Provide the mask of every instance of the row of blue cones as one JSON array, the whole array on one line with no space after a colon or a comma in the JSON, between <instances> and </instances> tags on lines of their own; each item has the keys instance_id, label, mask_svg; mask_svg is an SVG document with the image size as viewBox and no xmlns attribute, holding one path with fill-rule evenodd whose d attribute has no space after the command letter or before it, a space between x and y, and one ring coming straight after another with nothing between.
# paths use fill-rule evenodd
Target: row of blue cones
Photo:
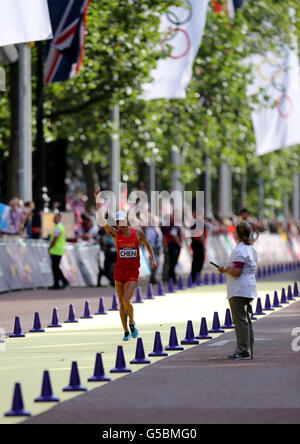
<instances>
[{"instance_id":1,"label":"row of blue cones","mask_svg":"<svg viewBox=\"0 0 300 444\"><path fill-rule=\"evenodd\" d=\"M294 297L299 297L299 292L297 282L295 282L293 290L290 284L286 293L285 288L282 288L280 301L277 290L274 293L273 305L271 303L269 294L266 295L265 305L264 310L269 311L282 306L282 304L287 304L296 298ZM8 336L12 338L24 338L25 335L22 331L20 320L18 316L15 319L14 329L13 333ZM45 332L41 325L39 314L37 311L34 316L34 323L33 328L28 332L33 333L40 333ZM53 311L51 323L46 327L51 328L57 328L62 327L61 323L59 322L57 309L55 307ZM69 315L65 323L78 323L73 304L70 304L69 309ZM93 317L91 313L89 301L85 301L84 314L79 319L92 319ZM103 298L101 296L98 310L94 315L106 315ZM118 311L119 309L116 292L114 293L112 306L108 311ZM260 298L258 298L256 310L253 316L258 315L264 315ZM141 289L137 287L135 303L143 303L142 298ZM152 286L150 283L148 287L147 299L153 299L152 290Z\"/></svg>"},{"instance_id":2,"label":"row of blue cones","mask_svg":"<svg viewBox=\"0 0 300 444\"><path fill-rule=\"evenodd\" d=\"M176 328L172 326L170 332L169 345L163 349L160 332L156 332L155 335L153 351L149 353L149 357L167 356L167 351L177 351L185 349L181 345L195 345L199 343L199 340L205 340L212 339L211 333L223 333L226 329L230 329L234 328L231 317L230 310L227 308L224 326L220 326L219 316L217 312L214 313L212 329L208 330L206 319L202 317L199 334L195 337L192 320L187 321L186 334L180 346L177 337ZM295 281L293 292L290 284L288 287L287 296L284 287L282 290L280 302L277 291L274 292L274 298L273 305L271 305L269 294L266 295L265 310L273 310L277 307L282 307L282 304L287 304L291 301L300 296L297 283ZM5 414L5 416L31 416L30 412L24 409L20 383L16 383L14 393L12 407L10 411ZM59 398L53 395L49 371L44 371L41 394L34 402L59 402ZM69 385L63 389L64 392L75 391L87 391L86 387L81 385L77 362L73 360ZM101 353L97 353L96 358L94 373L88 380L88 382L107 382L112 379L105 375ZM132 370L127 367L122 346L118 346L115 366L109 373L128 373ZM130 363L133 364L148 364L151 362L145 355L142 338L138 338L135 357ZM16 318L15 327L15 334L10 337L24 337L18 318ZM258 297L256 311L252 316L255 320L255 315L264 315L260 298ZM34 327L31 331L42 331L38 313L35 313L35 322ZM52 323L49 325L53 327L61 326L58 321L57 312L54 308ZM86 309L83 318L89 313ZM70 318L70 312L68 321L71 322L73 314Z\"/></svg>"},{"instance_id":3,"label":"row of blue cones","mask_svg":"<svg viewBox=\"0 0 300 444\"><path fill-rule=\"evenodd\" d=\"M162 357L168 355L167 351L179 351L184 349L181 345L195 345L199 343L199 340L205 340L212 339L211 333L223 333L226 329L230 329L234 328L231 317L230 310L226 309L225 323L221 328L218 313L214 313L212 329L208 330L206 319L202 317L199 334L195 337L194 332L193 324L191 320L187 321L186 334L180 345L179 345L175 326L172 326L170 331L169 344L163 349L160 332L155 332L153 351L147 356L152 357ZM298 289L297 282L294 285L294 293L289 285L288 289L287 297L284 288L282 290L280 304L277 292L274 293L274 303L271 307L269 295L266 296L265 310L272 310L276 307L280 306L300 296ZM30 412L25 410L23 402L20 383L16 383L14 393L12 406L11 410L6 413L5 416L31 416ZM53 395L49 371L44 371L41 394L34 402L59 402L59 398ZM73 360L72 364L69 385L62 390L65 392L84 391L88 390L81 383L77 362ZM93 376L88 379L88 382L108 382L112 379L105 374L101 353L97 353ZM118 345L115 367L109 373L130 373L131 369L126 366L123 347ZM146 358L142 338L138 338L137 342L135 358L129 364L151 364L150 360ZM253 315L264 315L260 298L258 298L256 311Z\"/></svg>"},{"instance_id":4,"label":"row of blue cones","mask_svg":"<svg viewBox=\"0 0 300 444\"><path fill-rule=\"evenodd\" d=\"M16 383L14 391L12 406L11 410L4 415L8 417L17 416L32 416L24 407L20 383ZM41 395L33 401L38 402L46 402L50 403L59 402L59 398L53 394L49 371L45 370L43 376ZM72 364L69 385L62 389L65 392L82 392L87 391L87 387L83 386L81 382L77 362L73 360ZM101 353L97 353L94 370L94 374L88 380L88 382L108 382L112 379L105 374ZM122 346L118 346L115 366L109 373L129 373L133 370L127 367ZM137 343L135 357L129 364L150 364L151 362L145 354L142 338L138 338ZM148 356L151 357L162 357L169 355L164 349L162 344L160 332L156 331L155 336L153 350ZM168 351L179 351L184 349L178 342L176 328L172 326L170 332L169 345L164 348ZM188 321L186 331L186 336L181 342L182 345L192 345L200 343L194 336L194 333L192 321ZM202 318L200 332L197 338L204 339L208 339L212 338L208 333L206 319ZM213 329L209 332L223 332L221 331L217 312L214 316ZM228 310L229 316L226 322L231 322L230 313Z\"/></svg>"}]
</instances>

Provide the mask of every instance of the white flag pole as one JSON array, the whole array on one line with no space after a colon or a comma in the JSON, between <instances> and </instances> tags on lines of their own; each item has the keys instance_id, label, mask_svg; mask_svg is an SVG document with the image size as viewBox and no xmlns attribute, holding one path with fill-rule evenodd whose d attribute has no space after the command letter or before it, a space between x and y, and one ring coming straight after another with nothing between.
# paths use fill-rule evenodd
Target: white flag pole
<instances>
[{"instance_id":1,"label":"white flag pole","mask_svg":"<svg viewBox=\"0 0 300 444\"><path fill-rule=\"evenodd\" d=\"M300 178L299 174L295 173L293 176L293 181L294 185L293 192L293 214L294 220L298 222L300 219L300 212L299 208L300 204L300 199L299 195L300 187Z\"/></svg>"}]
</instances>

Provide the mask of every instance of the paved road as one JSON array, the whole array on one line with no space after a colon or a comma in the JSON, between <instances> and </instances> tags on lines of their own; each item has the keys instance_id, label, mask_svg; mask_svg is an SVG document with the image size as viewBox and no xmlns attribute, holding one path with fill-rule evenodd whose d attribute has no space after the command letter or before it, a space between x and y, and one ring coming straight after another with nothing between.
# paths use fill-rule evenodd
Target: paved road
<instances>
[{"instance_id":1,"label":"paved road","mask_svg":"<svg viewBox=\"0 0 300 444\"><path fill-rule=\"evenodd\" d=\"M300 300L264 318L259 319L255 324L256 338L255 360L251 362L228 362L225 357L234 350L234 332L219 337L211 342L202 344L161 360L136 372L90 391L84 395L65 401L46 412L31 419L28 423L158 424L247 423L300 423L300 352L293 351L291 347L292 339L291 332L296 327L300 327ZM104 296L106 309L111 306L113 289L109 288L97 289L70 289L58 292L41 290L9 293L0 295L0 326L5 328L7 333L12 331L14 316L21 315L23 331L28 331L32 326L34 311L39 310L43 326L48 323L53 307L58 307L61 321L67 318L69 303L74 303L77 316L82 315L84 299L89 299L94 310L98 307L99 296ZM265 291L275 286L280 292L281 286L299 279L299 271L272 276L260 281L260 287ZM212 286L202 288L201 293L210 298L210 293L217 290ZM165 298L158 302L165 303Z\"/></svg>"},{"instance_id":2,"label":"paved road","mask_svg":"<svg viewBox=\"0 0 300 444\"><path fill-rule=\"evenodd\" d=\"M217 424L221 423L240 424L300 424L300 353L292 350L292 330L296 327L300 327L300 300L256 322L255 326L256 342L254 361L232 362L226 360L226 356L234 350L234 332L227 333L211 342L205 343L164 359L135 373L126 376L59 405L48 411L25 422L31 424L49 423L80 424Z\"/></svg>"}]
</instances>

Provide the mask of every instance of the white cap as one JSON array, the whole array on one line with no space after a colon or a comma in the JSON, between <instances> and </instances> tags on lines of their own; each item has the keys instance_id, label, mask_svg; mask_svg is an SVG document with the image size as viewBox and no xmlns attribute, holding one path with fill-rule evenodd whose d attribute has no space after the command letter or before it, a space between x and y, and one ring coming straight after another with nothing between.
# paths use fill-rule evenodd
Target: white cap
<instances>
[{"instance_id":1,"label":"white cap","mask_svg":"<svg viewBox=\"0 0 300 444\"><path fill-rule=\"evenodd\" d=\"M118 221L122 221L126 220L127 216L127 213L124 211L117 211L115 215L115 220Z\"/></svg>"}]
</instances>

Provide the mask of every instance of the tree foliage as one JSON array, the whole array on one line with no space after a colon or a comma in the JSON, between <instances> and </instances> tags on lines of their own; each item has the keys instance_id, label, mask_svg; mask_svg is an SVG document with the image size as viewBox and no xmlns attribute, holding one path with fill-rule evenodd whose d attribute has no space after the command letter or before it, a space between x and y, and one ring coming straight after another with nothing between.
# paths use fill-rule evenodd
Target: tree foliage
<instances>
[{"instance_id":1,"label":"tree foliage","mask_svg":"<svg viewBox=\"0 0 300 444\"><path fill-rule=\"evenodd\" d=\"M257 212L257 187L258 177L261 173L267 181L266 200L271 209L281 209L283 193L291 194L293 184L291 178L293 172L298 172L300 164L300 146L280 150L258 158L255 153L255 139L251 121L251 111L258 98L249 98L247 87L252 77L252 68L244 62L252 54L274 50L283 42L291 43L295 32L300 45L300 5L298 0L247 0L244 9L239 11L234 21L224 12L216 13L211 0L204 35L194 66L193 77L185 100L154 100L146 103L139 98L144 83L150 81L151 72L159 58L168 55L161 52L159 26L161 14L174 4L181 4L180 0L103 0L91 3L88 16L88 29L84 65L78 75L70 81L45 86L45 137L48 142L62 137L69 140L69 158L95 163L102 177L108 176L109 167L109 141L111 129L109 109L118 100L121 110L121 126L122 176L132 187L146 181L147 166L154 158L158 169L158 183L161 188L169 188L171 175L170 152L173 147L181 153L182 159L181 171L183 181L188 189L199 189L205 155L210 155L213 165L213 177L217 180L219 163L225 159L231 166L237 184L242 174L248 174L248 201L252 211ZM8 97L0 94L0 148L6 156L9 136ZM297 12L293 24L288 12L293 7ZM239 193L236 193L236 208L239 204ZM33 67L35 64L35 50L33 50Z\"/></svg>"}]
</instances>

